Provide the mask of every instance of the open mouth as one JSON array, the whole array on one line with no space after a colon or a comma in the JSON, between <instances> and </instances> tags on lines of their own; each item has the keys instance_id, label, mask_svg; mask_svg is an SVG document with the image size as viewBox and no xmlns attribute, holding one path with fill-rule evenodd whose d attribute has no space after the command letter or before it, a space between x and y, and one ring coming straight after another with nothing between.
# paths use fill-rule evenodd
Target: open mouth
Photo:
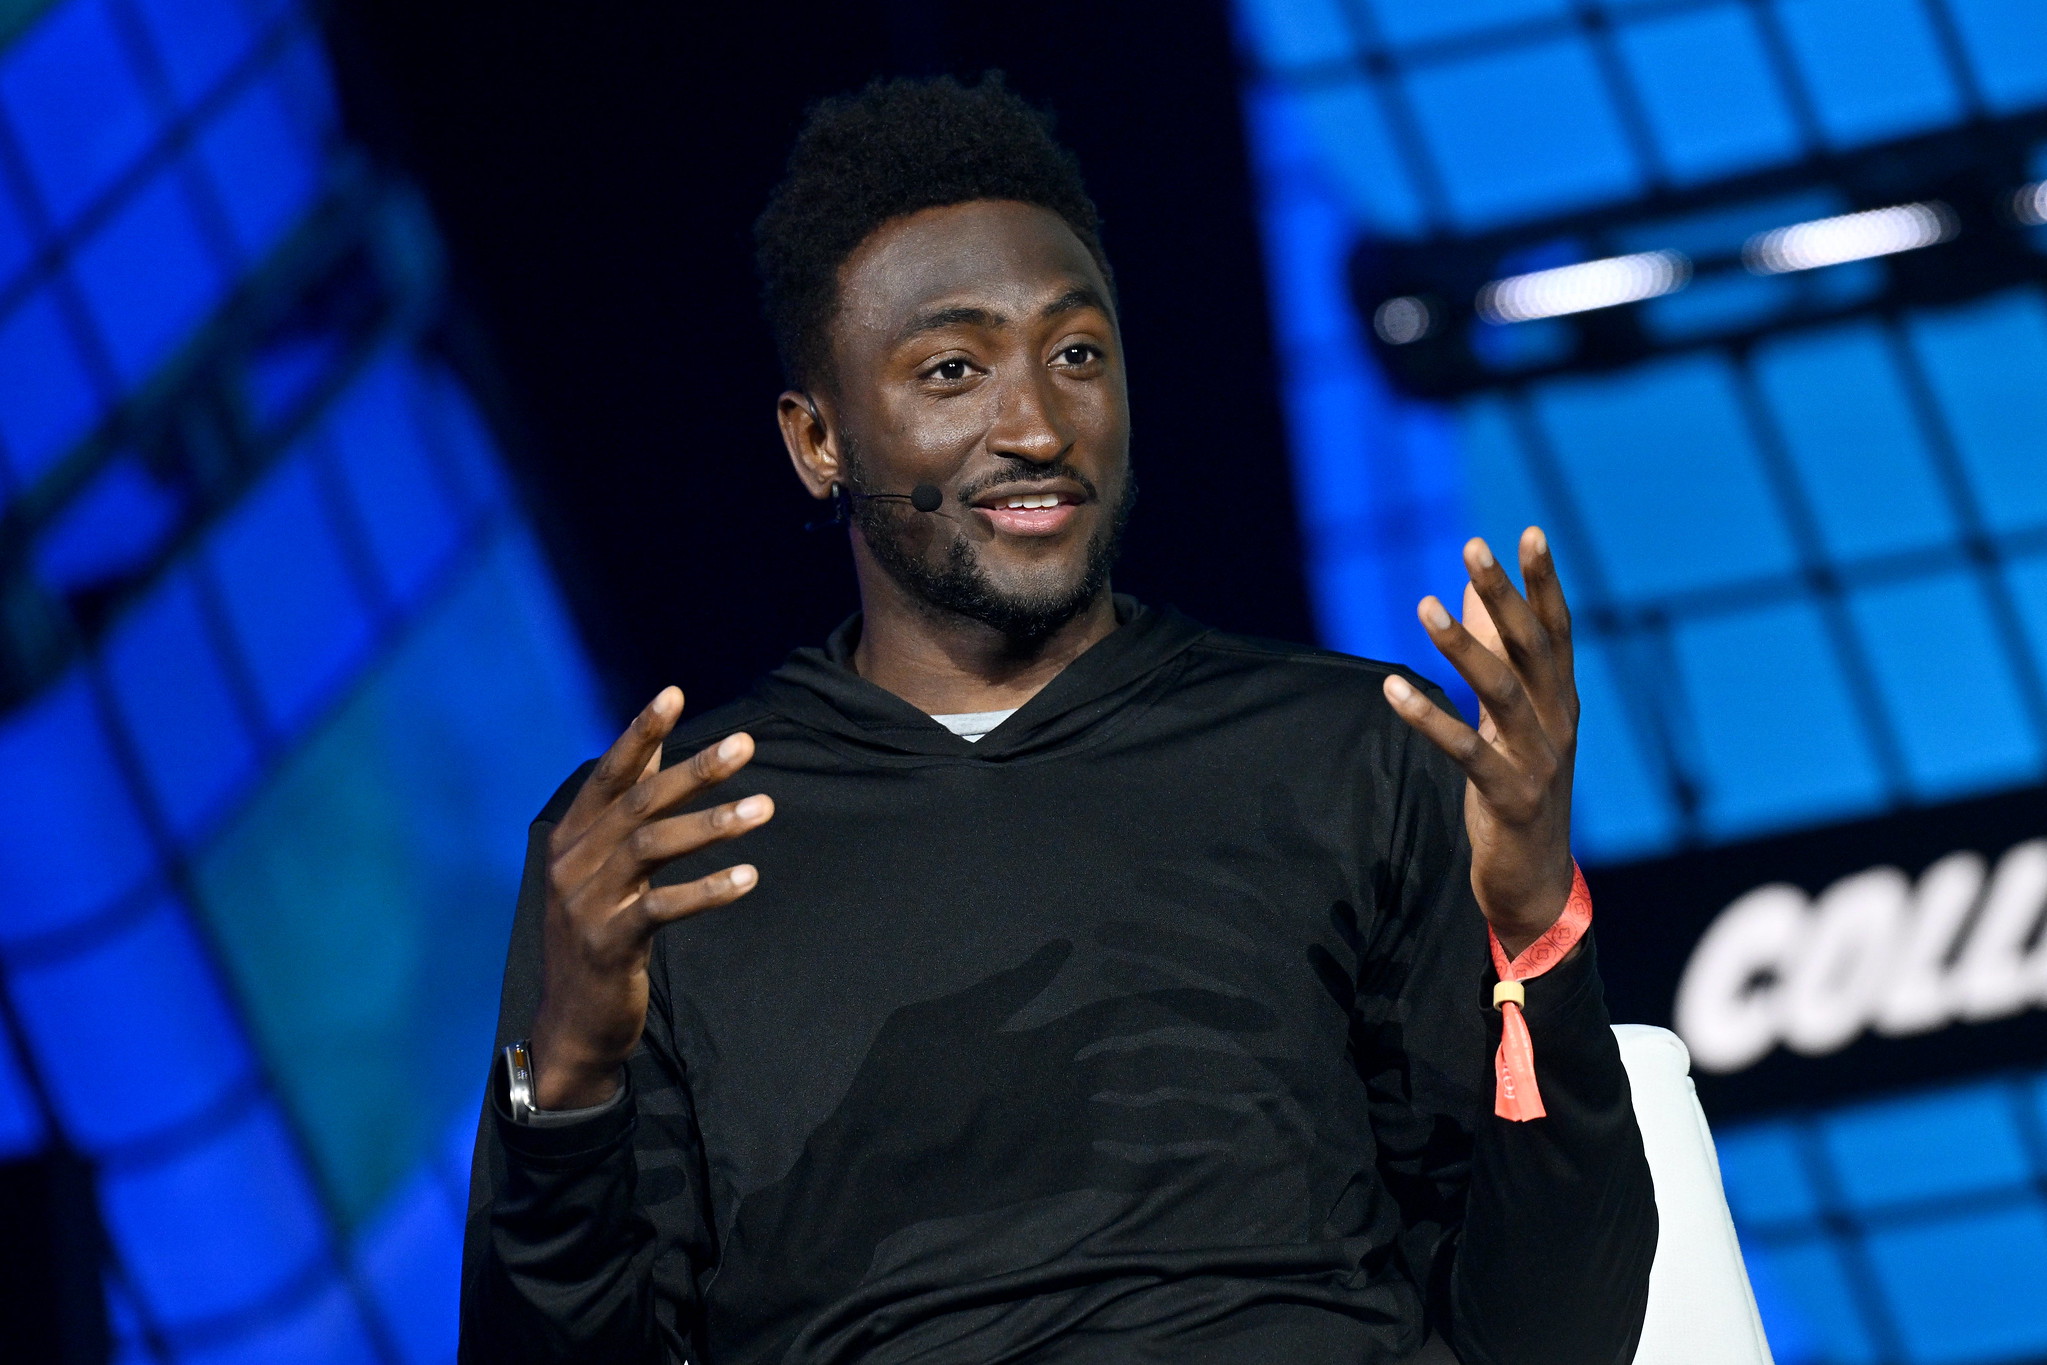
<instances>
[{"instance_id":1,"label":"open mouth","mask_svg":"<svg viewBox=\"0 0 2047 1365\"><path fill-rule=\"evenodd\" d=\"M1086 496L1077 490L1055 488L1021 492L993 492L975 500L972 510L985 516L998 531L1022 536L1041 536L1055 533L1069 523Z\"/></svg>"}]
</instances>

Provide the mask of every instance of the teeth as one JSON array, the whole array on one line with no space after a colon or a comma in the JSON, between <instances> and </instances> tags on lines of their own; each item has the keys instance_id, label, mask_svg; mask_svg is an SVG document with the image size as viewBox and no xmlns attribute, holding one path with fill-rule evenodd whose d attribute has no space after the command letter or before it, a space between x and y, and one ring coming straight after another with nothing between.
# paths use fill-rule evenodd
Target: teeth
<instances>
[{"instance_id":1,"label":"teeth","mask_svg":"<svg viewBox=\"0 0 2047 1365\"><path fill-rule=\"evenodd\" d=\"M1051 508L1058 506L1060 501L1058 495L1048 494L1011 497L1004 504L1005 509L1010 510Z\"/></svg>"}]
</instances>

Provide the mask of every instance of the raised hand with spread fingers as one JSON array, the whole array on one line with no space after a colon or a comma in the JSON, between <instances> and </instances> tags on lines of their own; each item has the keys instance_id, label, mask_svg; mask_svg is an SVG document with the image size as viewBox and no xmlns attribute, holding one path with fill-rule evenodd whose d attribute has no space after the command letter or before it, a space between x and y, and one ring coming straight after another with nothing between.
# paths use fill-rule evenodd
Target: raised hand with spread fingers
<instances>
[{"instance_id":1,"label":"raised hand with spread fingers","mask_svg":"<svg viewBox=\"0 0 2047 1365\"><path fill-rule=\"evenodd\" d=\"M1444 712L1397 674L1385 679L1385 695L1400 716L1452 758L1466 773L1465 816L1472 851L1471 880L1478 903L1510 959L1542 935L1563 911L1573 886L1570 811L1579 704L1574 679L1570 615L1545 534L1531 525L1520 538L1519 555L1527 596L1518 591L1484 540L1473 538L1463 549L1468 575L1461 621L1453 620L1437 597L1423 598L1417 612L1432 641L1469 684L1482 705L1477 729Z\"/></svg>"},{"instance_id":2,"label":"raised hand with spread fingers","mask_svg":"<svg viewBox=\"0 0 2047 1365\"><path fill-rule=\"evenodd\" d=\"M757 828L773 817L773 801L764 794L674 816L669 812L736 774L754 756L752 737L737 733L664 770L660 765L661 747L682 712L682 693L671 686L656 696L598 762L550 837L540 1005L533 1027L534 1103L544 1111L601 1104L615 1092L621 1068L644 1029L648 1003L648 960L655 931L676 919L736 900L758 884L757 868L741 863L679 885L652 887L649 879L659 867L677 857Z\"/></svg>"}]
</instances>

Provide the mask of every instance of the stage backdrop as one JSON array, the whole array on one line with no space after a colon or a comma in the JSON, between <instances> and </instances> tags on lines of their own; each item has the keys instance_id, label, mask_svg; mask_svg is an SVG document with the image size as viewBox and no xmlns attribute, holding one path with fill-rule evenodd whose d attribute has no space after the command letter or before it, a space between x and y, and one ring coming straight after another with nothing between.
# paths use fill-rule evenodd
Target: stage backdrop
<instances>
[{"instance_id":1,"label":"stage backdrop","mask_svg":"<svg viewBox=\"0 0 2047 1365\"><path fill-rule=\"evenodd\" d=\"M444 298L436 240L419 203L341 141L322 40L298 5L271 0L7 0L0 4L0 970L0 1159L65 1148L87 1161L97 1194L115 1358L124 1362L451 1362L461 1205L525 823L562 776L603 742L586 663L510 494Z\"/></svg>"},{"instance_id":2,"label":"stage backdrop","mask_svg":"<svg viewBox=\"0 0 2047 1365\"><path fill-rule=\"evenodd\" d=\"M1505 551L1530 521L1547 527L1574 601L1582 722L1577 828L1618 1018L1675 1025L1691 1046L1753 1278L1780 1363L2047 1361L2047 792L2047 191L2047 7L2034 0L1239 0L1245 79L1311 588L1326 643L1441 671L1412 617L1417 597L1458 588L1458 545L1475 530Z\"/></svg>"}]
</instances>

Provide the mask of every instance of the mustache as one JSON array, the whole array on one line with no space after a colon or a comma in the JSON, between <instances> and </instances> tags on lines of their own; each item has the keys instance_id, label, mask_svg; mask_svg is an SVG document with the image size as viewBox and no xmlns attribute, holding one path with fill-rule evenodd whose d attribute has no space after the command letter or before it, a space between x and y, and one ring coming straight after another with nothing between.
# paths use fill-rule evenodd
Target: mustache
<instances>
[{"instance_id":1,"label":"mustache","mask_svg":"<svg viewBox=\"0 0 2047 1365\"><path fill-rule=\"evenodd\" d=\"M971 504L974 499L994 488L1023 484L1042 483L1063 479L1072 481L1082 489L1088 501L1100 501L1098 486L1064 458L1043 466L1013 459L1013 468L996 471L962 485L956 494L961 505Z\"/></svg>"}]
</instances>

